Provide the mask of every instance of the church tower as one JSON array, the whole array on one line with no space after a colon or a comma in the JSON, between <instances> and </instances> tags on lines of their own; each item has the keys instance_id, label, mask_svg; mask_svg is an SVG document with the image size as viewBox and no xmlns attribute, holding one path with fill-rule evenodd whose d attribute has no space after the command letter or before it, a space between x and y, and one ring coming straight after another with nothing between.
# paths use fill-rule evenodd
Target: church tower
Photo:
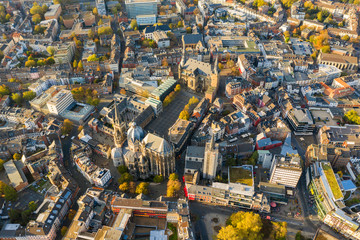
<instances>
[{"instance_id":1,"label":"church tower","mask_svg":"<svg viewBox=\"0 0 360 240\"><path fill-rule=\"evenodd\" d=\"M207 179L212 180L216 177L217 170L219 165L221 165L222 161L221 154L219 153L219 149L218 144L215 144L214 134L211 135L211 139L210 141L206 143L205 150L204 160L203 171L203 178Z\"/></svg>"},{"instance_id":2,"label":"church tower","mask_svg":"<svg viewBox=\"0 0 360 240\"><path fill-rule=\"evenodd\" d=\"M117 100L115 100L114 105L113 125L114 133L114 141L116 148L121 147L126 138L126 122L121 120L122 119L118 111L118 104Z\"/></svg>"}]
</instances>

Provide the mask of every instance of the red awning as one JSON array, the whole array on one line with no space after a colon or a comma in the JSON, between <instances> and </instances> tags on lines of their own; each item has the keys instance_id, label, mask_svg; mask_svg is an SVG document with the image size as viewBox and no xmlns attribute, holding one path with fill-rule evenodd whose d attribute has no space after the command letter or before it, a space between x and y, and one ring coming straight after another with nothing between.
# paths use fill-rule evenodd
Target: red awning
<instances>
[{"instance_id":1,"label":"red awning","mask_svg":"<svg viewBox=\"0 0 360 240\"><path fill-rule=\"evenodd\" d=\"M270 205L272 207L276 207L276 203L275 202L271 202Z\"/></svg>"}]
</instances>

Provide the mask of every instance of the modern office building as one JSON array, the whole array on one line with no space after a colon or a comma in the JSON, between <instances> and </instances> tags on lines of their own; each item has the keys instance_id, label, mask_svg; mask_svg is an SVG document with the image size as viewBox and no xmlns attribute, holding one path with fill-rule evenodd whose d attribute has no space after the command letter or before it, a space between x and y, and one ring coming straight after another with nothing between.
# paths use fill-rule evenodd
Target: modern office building
<instances>
[{"instance_id":1,"label":"modern office building","mask_svg":"<svg viewBox=\"0 0 360 240\"><path fill-rule=\"evenodd\" d=\"M126 11L128 14L129 19L130 18L135 18L139 15L157 15L157 7L158 1L156 0L127 0L125 1Z\"/></svg>"},{"instance_id":2,"label":"modern office building","mask_svg":"<svg viewBox=\"0 0 360 240\"><path fill-rule=\"evenodd\" d=\"M293 129L295 135L312 135L314 131L315 127L314 121L309 110L307 109L293 109L288 113L287 118L288 122L289 122Z\"/></svg>"},{"instance_id":3,"label":"modern office building","mask_svg":"<svg viewBox=\"0 0 360 240\"><path fill-rule=\"evenodd\" d=\"M285 157L284 156L276 155L274 157L270 171L270 183L276 183L288 187L287 194L289 195L293 195L293 189L295 189L302 174L301 159L299 155L289 155Z\"/></svg>"},{"instance_id":4,"label":"modern office building","mask_svg":"<svg viewBox=\"0 0 360 240\"><path fill-rule=\"evenodd\" d=\"M70 106L74 101L71 91L63 89L57 93L48 103L47 101L47 106L51 114L55 114L58 115Z\"/></svg>"}]
</instances>

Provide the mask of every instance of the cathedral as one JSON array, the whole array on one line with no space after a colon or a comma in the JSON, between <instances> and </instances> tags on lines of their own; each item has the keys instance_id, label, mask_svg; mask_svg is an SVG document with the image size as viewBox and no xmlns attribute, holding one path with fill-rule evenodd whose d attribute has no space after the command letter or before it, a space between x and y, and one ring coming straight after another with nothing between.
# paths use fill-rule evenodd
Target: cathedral
<instances>
[{"instance_id":1,"label":"cathedral","mask_svg":"<svg viewBox=\"0 0 360 240\"><path fill-rule=\"evenodd\" d=\"M127 147L125 147L124 161L123 162L128 168L130 173L134 176L143 179L149 178L150 176L159 175L166 177L175 171L175 156L174 147L167 141L163 138L151 133L145 134L142 128L134 122L132 122L127 132ZM115 162L114 155L119 156L122 154L117 154L122 150L114 150L113 159Z\"/></svg>"}]
</instances>

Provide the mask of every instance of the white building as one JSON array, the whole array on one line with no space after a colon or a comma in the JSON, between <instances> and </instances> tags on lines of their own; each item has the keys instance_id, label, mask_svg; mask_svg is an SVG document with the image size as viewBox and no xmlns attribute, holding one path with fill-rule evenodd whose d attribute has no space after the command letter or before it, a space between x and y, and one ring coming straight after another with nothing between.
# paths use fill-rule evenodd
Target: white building
<instances>
[{"instance_id":1,"label":"white building","mask_svg":"<svg viewBox=\"0 0 360 240\"><path fill-rule=\"evenodd\" d=\"M215 142L213 134L210 142L206 143L203 170L203 178L213 180L216 176L218 166L220 166L222 162L221 154L219 152L219 146L216 144L215 146Z\"/></svg>"},{"instance_id":2,"label":"white building","mask_svg":"<svg viewBox=\"0 0 360 240\"><path fill-rule=\"evenodd\" d=\"M163 110L162 102L159 100L155 99L151 97L150 97L145 101L145 105L151 106L152 107L154 111L156 116L158 116Z\"/></svg>"},{"instance_id":3,"label":"white building","mask_svg":"<svg viewBox=\"0 0 360 240\"><path fill-rule=\"evenodd\" d=\"M102 16L106 15L106 10L105 1L103 0L96 0L96 7L98 11L98 13L101 17Z\"/></svg>"},{"instance_id":4,"label":"white building","mask_svg":"<svg viewBox=\"0 0 360 240\"><path fill-rule=\"evenodd\" d=\"M152 25L156 23L157 21L156 15L154 14L150 14L152 15L137 15L136 18L137 23L139 26L144 25Z\"/></svg>"},{"instance_id":5,"label":"white building","mask_svg":"<svg viewBox=\"0 0 360 240\"><path fill-rule=\"evenodd\" d=\"M58 115L70 106L74 101L71 91L63 89L57 93L47 104L49 111L51 114L55 114Z\"/></svg>"},{"instance_id":6,"label":"white building","mask_svg":"<svg viewBox=\"0 0 360 240\"><path fill-rule=\"evenodd\" d=\"M126 11L127 13L129 18L136 18L136 16L141 15L150 15L157 14L157 7L158 1L156 0L125 0Z\"/></svg>"},{"instance_id":7,"label":"white building","mask_svg":"<svg viewBox=\"0 0 360 240\"><path fill-rule=\"evenodd\" d=\"M301 176L302 172L301 164L301 160L299 155L291 155L285 156L287 157L276 155L278 156L274 156L270 171L270 183L276 183L291 188L296 188L298 182ZM293 195L292 191L290 190L292 192L288 192L289 195Z\"/></svg>"}]
</instances>

